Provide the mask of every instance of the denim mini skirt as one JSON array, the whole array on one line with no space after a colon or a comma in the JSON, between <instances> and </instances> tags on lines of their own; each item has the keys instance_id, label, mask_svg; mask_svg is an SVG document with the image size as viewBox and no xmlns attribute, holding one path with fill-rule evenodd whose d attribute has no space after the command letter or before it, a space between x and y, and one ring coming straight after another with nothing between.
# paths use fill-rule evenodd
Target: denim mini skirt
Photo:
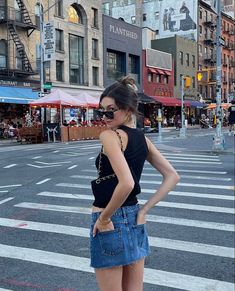
<instances>
[{"instance_id":1,"label":"denim mini skirt","mask_svg":"<svg viewBox=\"0 0 235 291\"><path fill-rule=\"evenodd\" d=\"M135 262L149 255L150 251L147 234L146 224L136 225L137 216L139 209L139 205L135 205L131 206L120 207L112 216L111 219L114 225L114 230L101 232L98 232L94 238L92 233L94 225L101 212L92 212L92 219L90 231L90 243L91 267L96 268L108 268L116 266L124 266Z\"/></svg>"}]
</instances>

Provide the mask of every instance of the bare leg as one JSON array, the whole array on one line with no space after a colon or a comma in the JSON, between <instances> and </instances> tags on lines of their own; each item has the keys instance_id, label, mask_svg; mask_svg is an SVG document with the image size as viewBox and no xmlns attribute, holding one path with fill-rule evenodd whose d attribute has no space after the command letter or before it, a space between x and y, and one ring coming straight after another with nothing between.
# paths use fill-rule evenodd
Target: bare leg
<instances>
[{"instance_id":1,"label":"bare leg","mask_svg":"<svg viewBox=\"0 0 235 291\"><path fill-rule=\"evenodd\" d=\"M122 291L122 281L123 267L112 267L114 268L101 269L97 269L95 270L97 282L99 287L100 291Z\"/></svg>"},{"instance_id":2,"label":"bare leg","mask_svg":"<svg viewBox=\"0 0 235 291\"><path fill-rule=\"evenodd\" d=\"M126 266L123 267L123 277L122 281L123 291L143 291L143 279L144 267L144 263L145 259L143 259L139 261L130 265Z\"/></svg>"}]
</instances>

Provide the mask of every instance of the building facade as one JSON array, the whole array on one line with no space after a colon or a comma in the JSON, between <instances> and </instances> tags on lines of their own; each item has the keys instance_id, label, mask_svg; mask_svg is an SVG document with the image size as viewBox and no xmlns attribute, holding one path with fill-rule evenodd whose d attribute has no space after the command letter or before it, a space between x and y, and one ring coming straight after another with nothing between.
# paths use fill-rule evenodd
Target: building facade
<instances>
[{"instance_id":1,"label":"building facade","mask_svg":"<svg viewBox=\"0 0 235 291\"><path fill-rule=\"evenodd\" d=\"M104 83L105 87L116 81L119 78L123 76L128 75L132 76L135 80L138 88L138 91L142 92L142 30L138 27L127 23L121 20L110 17L106 15L103 15L103 38L104 60L103 64L104 76Z\"/></svg>"},{"instance_id":2,"label":"building facade","mask_svg":"<svg viewBox=\"0 0 235 291\"><path fill-rule=\"evenodd\" d=\"M151 45L152 43L152 48L158 50L166 52L171 54L173 58L174 66L174 97L181 98L181 80L183 76L191 78L191 86L187 89L186 89L184 93L185 99L192 100L198 100L197 83L197 78L196 80L197 72L197 44L195 41L191 40L175 35L174 37L166 38L162 39L152 40Z\"/></svg>"}]
</instances>

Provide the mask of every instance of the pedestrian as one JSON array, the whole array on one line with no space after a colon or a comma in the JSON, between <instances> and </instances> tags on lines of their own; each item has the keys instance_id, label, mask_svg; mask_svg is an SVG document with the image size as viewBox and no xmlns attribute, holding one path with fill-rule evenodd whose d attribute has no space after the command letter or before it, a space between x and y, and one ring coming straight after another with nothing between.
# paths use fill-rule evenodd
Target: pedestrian
<instances>
[{"instance_id":1,"label":"pedestrian","mask_svg":"<svg viewBox=\"0 0 235 291\"><path fill-rule=\"evenodd\" d=\"M95 270L98 286L101 291L143 291L143 277L145 257L150 254L146 226L146 213L170 192L179 181L179 176L173 167L161 154L141 130L134 128L132 116L137 114L138 97L132 85L133 79L128 76L119 80L104 90L100 98L100 108L97 112L104 120L108 128L100 134L100 140L102 144L101 150L96 159L96 165L99 177L91 182L94 199L92 210L92 219L90 233L90 243L91 265ZM139 183L145 160L149 162L154 168L162 174L163 180L153 196L141 207L139 206L137 196L141 191Z\"/></svg>"},{"instance_id":2,"label":"pedestrian","mask_svg":"<svg viewBox=\"0 0 235 291\"><path fill-rule=\"evenodd\" d=\"M233 130L234 132L235 130L235 99L231 101L231 105L228 110L229 114L228 120L229 126L229 135L231 135Z\"/></svg>"}]
</instances>

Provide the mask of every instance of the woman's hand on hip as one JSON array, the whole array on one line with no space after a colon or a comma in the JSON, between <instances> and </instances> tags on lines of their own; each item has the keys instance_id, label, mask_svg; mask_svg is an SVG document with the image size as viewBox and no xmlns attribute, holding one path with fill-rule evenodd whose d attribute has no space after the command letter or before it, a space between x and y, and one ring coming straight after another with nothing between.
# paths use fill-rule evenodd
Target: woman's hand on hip
<instances>
[{"instance_id":1,"label":"woman's hand on hip","mask_svg":"<svg viewBox=\"0 0 235 291\"><path fill-rule=\"evenodd\" d=\"M136 221L137 225L141 224L145 224L146 222L146 213L144 211L140 210L139 209L137 216L137 223Z\"/></svg>"}]
</instances>

